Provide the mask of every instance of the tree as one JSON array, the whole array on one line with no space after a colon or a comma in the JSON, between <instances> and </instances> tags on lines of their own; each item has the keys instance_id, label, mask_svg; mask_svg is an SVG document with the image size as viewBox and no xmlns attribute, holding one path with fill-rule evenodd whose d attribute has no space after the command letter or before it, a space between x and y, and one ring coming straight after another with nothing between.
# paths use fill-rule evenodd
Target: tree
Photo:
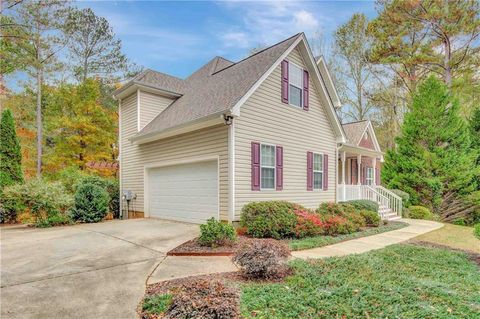
<instances>
[{"instance_id":1,"label":"tree","mask_svg":"<svg viewBox=\"0 0 480 319\"><path fill-rule=\"evenodd\" d=\"M16 133L14 120L12 112L8 109L5 109L2 113L0 124L0 194L4 186L24 182L21 162L22 160L21 150L19 140Z\"/></svg>"},{"instance_id":2,"label":"tree","mask_svg":"<svg viewBox=\"0 0 480 319\"><path fill-rule=\"evenodd\" d=\"M362 120L367 119L374 106L370 103L367 95L375 79L375 76L368 59L371 41L366 32L368 22L366 16L362 14L354 14L352 18L345 24L339 27L334 34L335 42L334 53L337 58L338 63L332 63L337 67L333 69L342 100L347 109L344 112L346 117L352 120Z\"/></svg>"},{"instance_id":3,"label":"tree","mask_svg":"<svg viewBox=\"0 0 480 319\"><path fill-rule=\"evenodd\" d=\"M74 73L81 81L85 81L89 76L93 75L110 76L114 73L127 68L127 59L121 51L121 41L115 38L114 32L105 18L96 16L94 12L89 8L81 10L73 9L69 14L67 26L67 33L71 40L68 45L70 55L75 64L74 69Z\"/></svg>"},{"instance_id":4,"label":"tree","mask_svg":"<svg viewBox=\"0 0 480 319\"><path fill-rule=\"evenodd\" d=\"M423 1L409 0L381 0L377 2L379 9L379 15L372 23L370 29L375 38L374 47L374 59L384 63L393 63L400 66L406 75L401 78L408 78L415 83L418 78L418 69L422 69L423 74L432 72L441 75L445 83L451 88L454 78L461 74L471 58L479 54L478 39L480 35L480 3L475 0L427 0Z\"/></svg>"},{"instance_id":5,"label":"tree","mask_svg":"<svg viewBox=\"0 0 480 319\"><path fill-rule=\"evenodd\" d=\"M47 171L55 171L70 166L76 166L84 170L88 161L112 160L112 149L115 144L117 135L117 116L115 112L104 107L99 103L101 92L101 85L97 80L89 79L78 85L64 84L57 88L52 88L49 92L46 102L49 110L48 116L49 120L48 132L50 137L49 151L45 159Z\"/></svg>"},{"instance_id":6,"label":"tree","mask_svg":"<svg viewBox=\"0 0 480 319\"><path fill-rule=\"evenodd\" d=\"M37 0L35 1L24 1L14 7L15 11L12 12L12 20L10 30L15 30L15 33L8 33L2 36L16 39L17 46L18 50L9 51L14 55L12 59L26 70L28 75L35 79L36 96L37 164L37 176L41 176L42 168L43 139L42 96L42 87L48 73L58 69L58 65L56 58L59 51L65 46L66 42L60 31L65 25L67 2L62 0Z\"/></svg>"},{"instance_id":7,"label":"tree","mask_svg":"<svg viewBox=\"0 0 480 319\"><path fill-rule=\"evenodd\" d=\"M400 135L396 140L397 148L387 152L385 164L382 171L382 178L390 188L397 188L410 193L412 205L418 204L428 207L441 216L446 220L452 220L472 212L478 206L461 200L474 192L476 187L475 178L479 172L479 167L475 164L476 154L472 151L470 133L465 121L459 116L459 106L458 102L449 91L447 86L431 75L419 88L418 92L414 95L410 110L405 116Z\"/></svg>"}]
</instances>

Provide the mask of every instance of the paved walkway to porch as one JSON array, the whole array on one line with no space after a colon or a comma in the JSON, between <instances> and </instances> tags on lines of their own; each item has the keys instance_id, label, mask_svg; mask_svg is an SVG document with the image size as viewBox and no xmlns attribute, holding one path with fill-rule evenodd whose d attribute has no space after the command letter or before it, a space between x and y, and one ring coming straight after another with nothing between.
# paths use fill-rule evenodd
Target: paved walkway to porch
<instances>
[{"instance_id":1,"label":"paved walkway to porch","mask_svg":"<svg viewBox=\"0 0 480 319\"><path fill-rule=\"evenodd\" d=\"M312 258L323 258L337 256L342 256L352 254L359 254L374 250L383 248L390 245L400 243L411 239L420 235L443 227L442 223L432 221L408 219L402 219L401 221L410 224L407 227L393 231L347 241L327 246L292 252L292 256L295 258L305 259Z\"/></svg>"},{"instance_id":2,"label":"paved walkway to porch","mask_svg":"<svg viewBox=\"0 0 480 319\"><path fill-rule=\"evenodd\" d=\"M303 259L314 258L322 258L352 254L358 254L386 247L386 246L403 242L425 233L441 228L443 224L431 221L407 219L401 219L410 226L397 230L347 241L332 245L311 249L292 252L293 258L299 258ZM155 269L147 279L147 284L173 279L191 276L233 271L238 270L232 263L230 257L191 257L169 256L159 262Z\"/></svg>"}]
</instances>

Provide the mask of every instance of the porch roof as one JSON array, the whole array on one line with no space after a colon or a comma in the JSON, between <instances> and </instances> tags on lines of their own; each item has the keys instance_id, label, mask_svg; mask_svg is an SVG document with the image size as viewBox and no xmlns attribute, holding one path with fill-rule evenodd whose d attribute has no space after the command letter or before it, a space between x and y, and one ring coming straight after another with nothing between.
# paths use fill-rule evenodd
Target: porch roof
<instances>
[{"instance_id":1,"label":"porch roof","mask_svg":"<svg viewBox=\"0 0 480 319\"><path fill-rule=\"evenodd\" d=\"M377 158L380 158L382 162L384 153L382 152L366 148L350 144L341 144L338 149L339 153L341 152L345 152L366 156Z\"/></svg>"}]
</instances>

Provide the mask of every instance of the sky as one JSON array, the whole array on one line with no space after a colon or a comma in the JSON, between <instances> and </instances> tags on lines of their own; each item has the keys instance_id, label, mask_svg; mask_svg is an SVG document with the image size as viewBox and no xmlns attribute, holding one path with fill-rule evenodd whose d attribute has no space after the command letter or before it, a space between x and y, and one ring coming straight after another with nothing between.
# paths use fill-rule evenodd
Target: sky
<instances>
[{"instance_id":1,"label":"sky","mask_svg":"<svg viewBox=\"0 0 480 319\"><path fill-rule=\"evenodd\" d=\"M134 62L147 68L184 78L214 57L221 56L233 61L237 61L246 56L253 47L272 45L299 32L305 32L308 37L313 38L317 32L323 34L325 43L332 42L332 34L337 27L347 21L355 12L361 12L370 17L375 16L374 1L254 1L230 1L80 1L75 4L81 8L89 7L98 15L106 18L116 34L122 41L124 53Z\"/></svg>"}]
</instances>

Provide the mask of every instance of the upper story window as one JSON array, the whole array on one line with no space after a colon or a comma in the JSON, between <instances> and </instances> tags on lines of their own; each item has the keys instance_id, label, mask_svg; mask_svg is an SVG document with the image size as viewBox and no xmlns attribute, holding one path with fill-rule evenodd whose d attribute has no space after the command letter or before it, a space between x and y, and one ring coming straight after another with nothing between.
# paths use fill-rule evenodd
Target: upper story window
<instances>
[{"instance_id":1,"label":"upper story window","mask_svg":"<svg viewBox=\"0 0 480 319\"><path fill-rule=\"evenodd\" d=\"M323 166L324 168L323 160L323 156L322 154L314 153L313 156L313 188L316 189L323 189Z\"/></svg>"},{"instance_id":2,"label":"upper story window","mask_svg":"<svg viewBox=\"0 0 480 319\"><path fill-rule=\"evenodd\" d=\"M260 185L261 189L275 189L275 178L276 172L275 174L276 165L275 146L265 144L261 144L260 151L260 165L261 169L260 172L260 180L261 184Z\"/></svg>"},{"instance_id":3,"label":"upper story window","mask_svg":"<svg viewBox=\"0 0 480 319\"><path fill-rule=\"evenodd\" d=\"M302 105L303 79L303 70L294 64L290 62L289 65L289 104L302 108L303 104Z\"/></svg>"}]
</instances>

